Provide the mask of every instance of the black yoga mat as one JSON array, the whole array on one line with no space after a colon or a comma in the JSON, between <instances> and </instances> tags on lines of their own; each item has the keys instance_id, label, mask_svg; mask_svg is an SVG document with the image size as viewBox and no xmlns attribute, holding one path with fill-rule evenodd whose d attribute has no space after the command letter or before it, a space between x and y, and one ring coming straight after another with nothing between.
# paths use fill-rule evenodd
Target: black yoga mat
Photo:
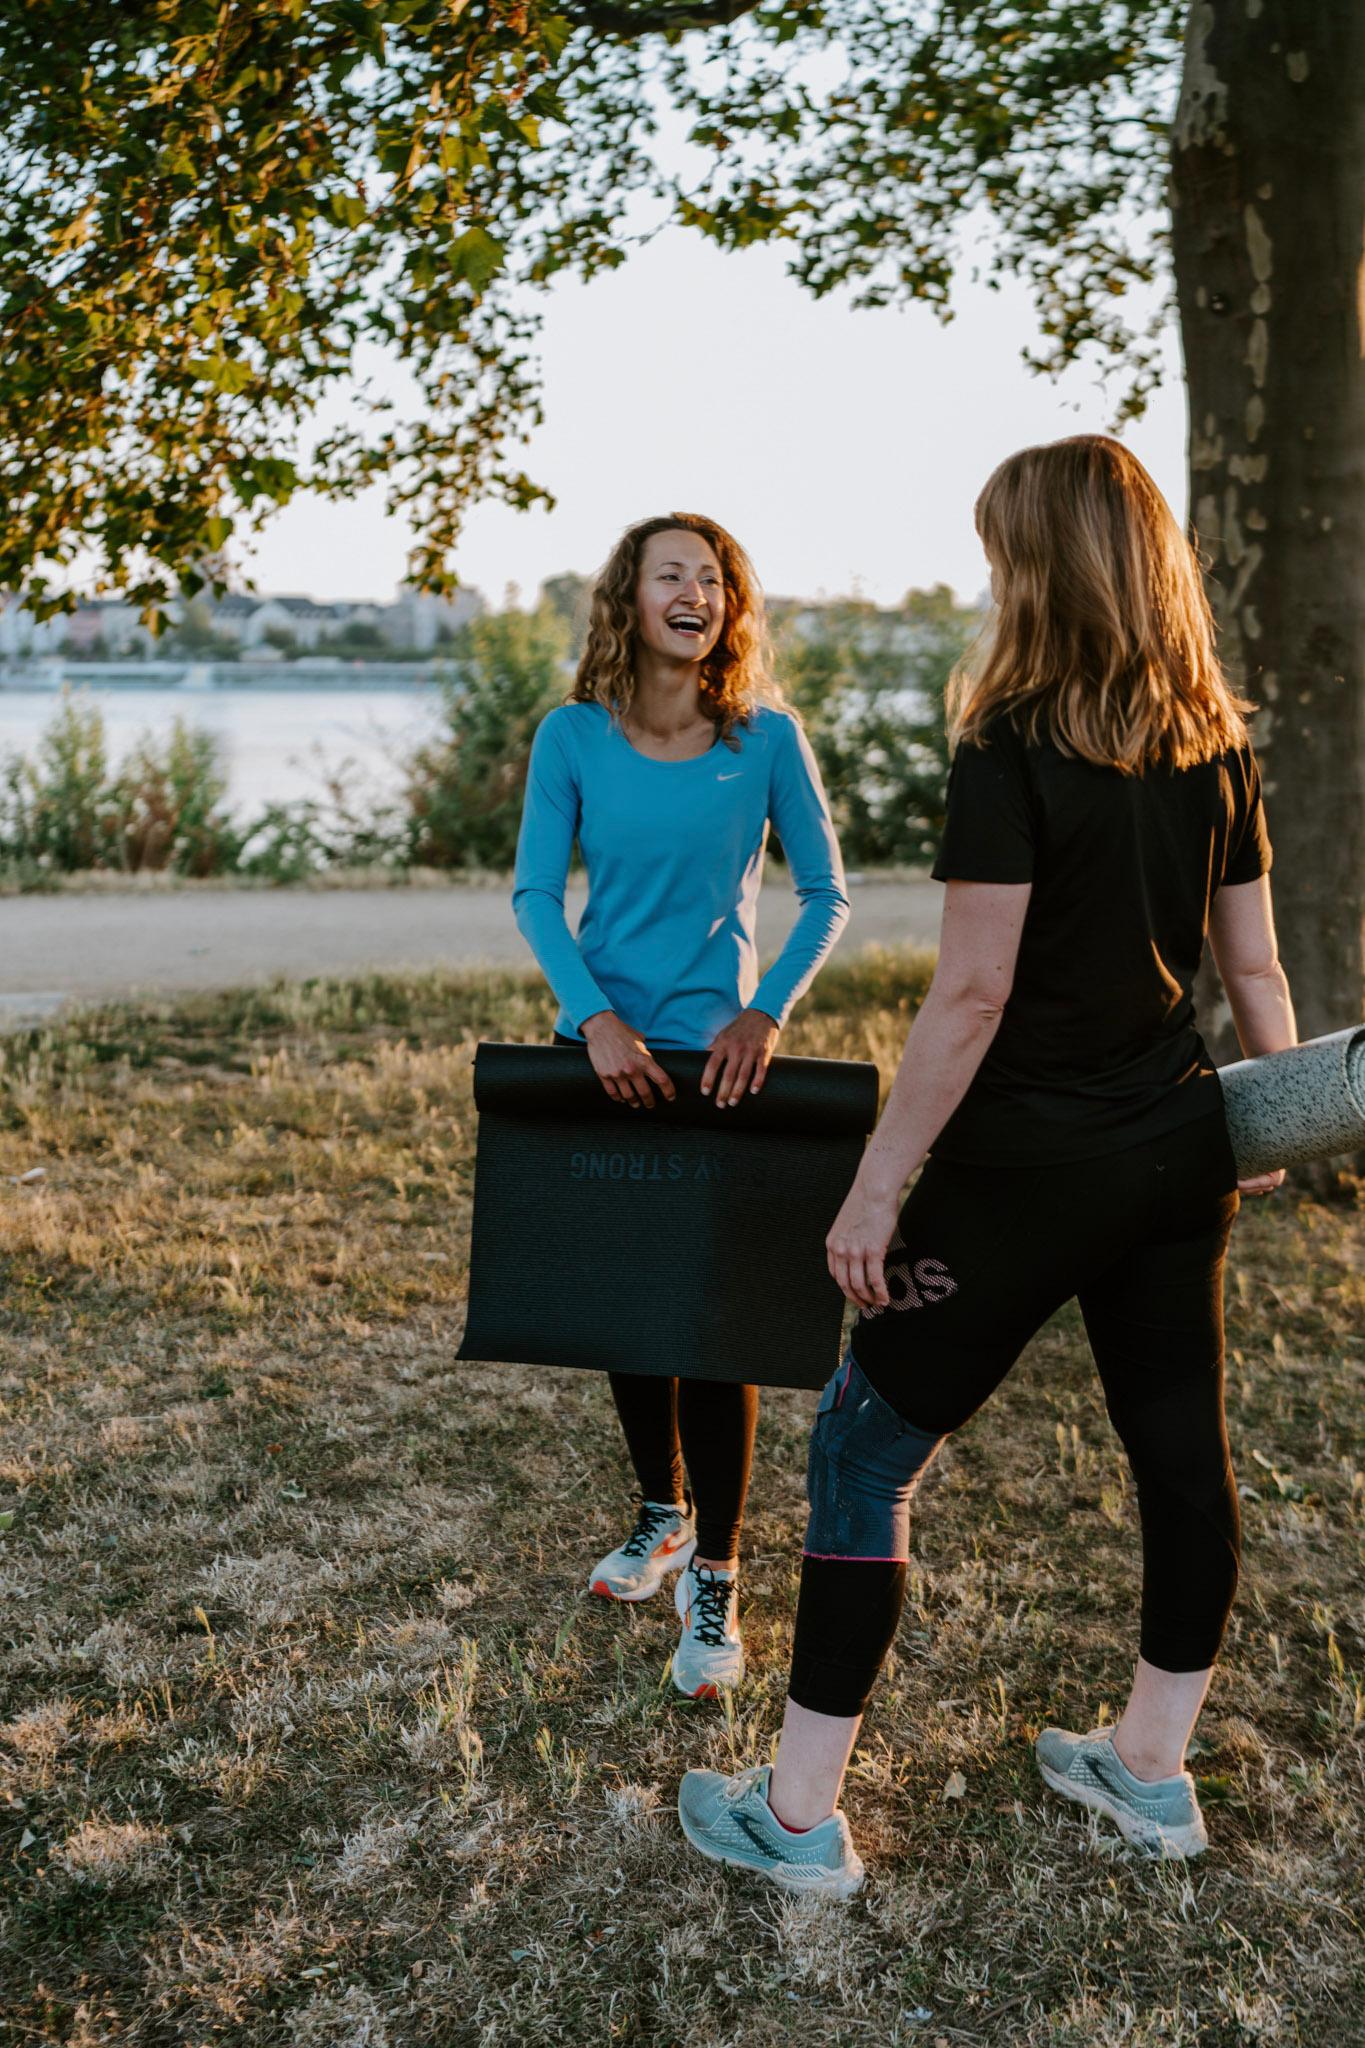
<instances>
[{"instance_id":1,"label":"black yoga mat","mask_svg":"<svg viewBox=\"0 0 1365 2048\"><path fill-rule=\"evenodd\" d=\"M580 1048L485 1043L476 1050L474 1095L479 1113L468 1319L460 1357L808 1387L822 1387L837 1363L844 1299L826 1268L824 1240L853 1178L877 1110L878 1076L872 1064L781 1057L773 1061L763 1090L722 1111L699 1092L704 1053L658 1054L677 1089L677 1102L633 1110L610 1101Z\"/></svg>"}]
</instances>

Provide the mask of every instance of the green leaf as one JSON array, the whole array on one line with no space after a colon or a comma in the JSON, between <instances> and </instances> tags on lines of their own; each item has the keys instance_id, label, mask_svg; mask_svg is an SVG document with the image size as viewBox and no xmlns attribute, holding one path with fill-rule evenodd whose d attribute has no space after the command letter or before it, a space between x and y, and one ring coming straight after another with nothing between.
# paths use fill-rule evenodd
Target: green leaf
<instances>
[{"instance_id":1,"label":"green leaf","mask_svg":"<svg viewBox=\"0 0 1365 2048\"><path fill-rule=\"evenodd\" d=\"M502 267L506 256L505 246L482 228L475 225L457 238L450 248L451 267L478 291L482 291Z\"/></svg>"},{"instance_id":2,"label":"green leaf","mask_svg":"<svg viewBox=\"0 0 1365 2048\"><path fill-rule=\"evenodd\" d=\"M245 389L251 381L253 373L249 363L221 355L210 358L190 358L186 366L193 376L209 383L227 395L235 395Z\"/></svg>"},{"instance_id":3,"label":"green leaf","mask_svg":"<svg viewBox=\"0 0 1365 2048\"><path fill-rule=\"evenodd\" d=\"M573 24L564 16L551 16L540 25L540 38L548 56L553 62L561 55L573 31Z\"/></svg>"}]
</instances>

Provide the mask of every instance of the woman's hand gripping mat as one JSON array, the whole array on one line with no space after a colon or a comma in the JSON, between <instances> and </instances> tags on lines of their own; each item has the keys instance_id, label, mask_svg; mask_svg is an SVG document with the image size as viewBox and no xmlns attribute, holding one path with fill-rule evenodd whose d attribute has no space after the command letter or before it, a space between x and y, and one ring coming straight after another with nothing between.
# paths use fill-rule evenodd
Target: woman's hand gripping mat
<instances>
[{"instance_id":1,"label":"woman's hand gripping mat","mask_svg":"<svg viewBox=\"0 0 1365 2048\"><path fill-rule=\"evenodd\" d=\"M853 1178L877 1111L878 1077L872 1064L781 1057L772 1062L763 1091L723 1110L699 1091L706 1054L670 1052L656 1055L677 1088L677 1101L634 1110L611 1101L579 1048L485 1043L477 1048L474 1086L479 1118L467 1326L459 1357L818 1388L827 1381L839 1354L844 1299L826 1267L825 1238Z\"/></svg>"}]
</instances>

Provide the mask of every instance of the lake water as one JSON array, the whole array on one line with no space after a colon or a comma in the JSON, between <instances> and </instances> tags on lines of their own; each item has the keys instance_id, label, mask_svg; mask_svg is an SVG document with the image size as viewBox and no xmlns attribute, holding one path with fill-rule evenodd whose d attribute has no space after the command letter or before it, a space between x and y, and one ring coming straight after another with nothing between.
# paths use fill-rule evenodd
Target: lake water
<instances>
[{"instance_id":1,"label":"lake water","mask_svg":"<svg viewBox=\"0 0 1365 2048\"><path fill-rule=\"evenodd\" d=\"M141 736L167 734L176 718L216 737L228 783L230 805L242 816L252 816L268 802L324 795L324 771L352 764L360 786L379 798L397 789L401 757L439 725L442 698L434 682L329 687L319 682L296 687L272 683L264 687L155 687L81 682L72 676L73 693L102 712L110 760L119 762ZM60 709L60 695L51 688L0 686L0 756L31 753Z\"/></svg>"}]
</instances>

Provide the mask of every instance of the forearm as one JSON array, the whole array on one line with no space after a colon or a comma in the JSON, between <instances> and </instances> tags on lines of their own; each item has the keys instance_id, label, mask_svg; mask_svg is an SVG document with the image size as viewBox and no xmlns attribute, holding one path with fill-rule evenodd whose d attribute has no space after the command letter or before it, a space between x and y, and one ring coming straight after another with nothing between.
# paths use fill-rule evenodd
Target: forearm
<instances>
[{"instance_id":1,"label":"forearm","mask_svg":"<svg viewBox=\"0 0 1365 2048\"><path fill-rule=\"evenodd\" d=\"M808 988L848 920L850 906L845 892L835 883L806 895L797 919L775 962L767 969L750 1001L750 1006L762 1010L782 1026L795 1003Z\"/></svg>"},{"instance_id":2,"label":"forearm","mask_svg":"<svg viewBox=\"0 0 1365 2048\"><path fill-rule=\"evenodd\" d=\"M562 900L547 889L524 885L517 890L513 899L516 922L562 1008L576 1028L582 1029L583 1019L611 1008L607 999L590 974L567 923Z\"/></svg>"},{"instance_id":3,"label":"forearm","mask_svg":"<svg viewBox=\"0 0 1365 2048\"><path fill-rule=\"evenodd\" d=\"M1249 1058L1284 1050L1298 1044L1298 1035L1294 1009L1287 978L1278 960L1264 970L1253 974L1227 974L1224 984L1240 1046L1244 1055Z\"/></svg>"},{"instance_id":4,"label":"forearm","mask_svg":"<svg viewBox=\"0 0 1365 2048\"><path fill-rule=\"evenodd\" d=\"M998 1030L1004 1009L973 994L942 991L932 986L910 1031L884 1112L864 1154L858 1177L871 1193L896 1197L962 1100Z\"/></svg>"},{"instance_id":5,"label":"forearm","mask_svg":"<svg viewBox=\"0 0 1365 2048\"><path fill-rule=\"evenodd\" d=\"M750 1003L783 1025L793 1005L805 992L848 920L850 908L840 853L815 759L798 723L784 716L779 722L779 741L769 798L769 817L779 836L801 910L777 958L764 975Z\"/></svg>"}]
</instances>

